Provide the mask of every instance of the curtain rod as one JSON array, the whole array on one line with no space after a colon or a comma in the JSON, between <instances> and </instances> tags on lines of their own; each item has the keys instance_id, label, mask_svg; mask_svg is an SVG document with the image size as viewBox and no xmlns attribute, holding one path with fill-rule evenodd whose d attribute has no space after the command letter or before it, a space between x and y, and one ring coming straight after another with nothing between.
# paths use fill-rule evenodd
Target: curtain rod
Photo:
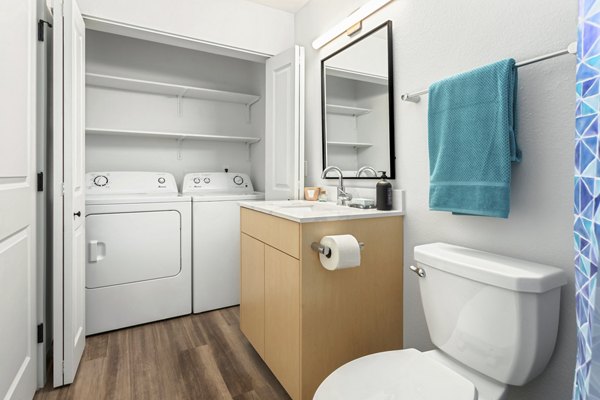
<instances>
[{"instance_id":1,"label":"curtain rod","mask_svg":"<svg viewBox=\"0 0 600 400\"><path fill-rule=\"evenodd\" d=\"M573 42L565 49L519 62L515 64L517 68L525 66L550 59L564 55L577 53L577 42ZM403 94L400 96L401 100L416 103L420 102L420 97L428 93L428 89L427 89L416 92Z\"/></svg>"}]
</instances>

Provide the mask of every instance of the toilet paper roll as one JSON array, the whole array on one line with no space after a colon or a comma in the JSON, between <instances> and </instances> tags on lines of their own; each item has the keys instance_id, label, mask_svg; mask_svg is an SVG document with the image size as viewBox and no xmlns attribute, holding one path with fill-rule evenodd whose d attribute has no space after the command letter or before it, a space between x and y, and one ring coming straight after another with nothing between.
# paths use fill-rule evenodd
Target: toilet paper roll
<instances>
[{"instance_id":1,"label":"toilet paper roll","mask_svg":"<svg viewBox=\"0 0 600 400\"><path fill-rule=\"evenodd\" d=\"M361 258L361 252L359 243L354 236L348 234L346 235L338 235L326 236L321 239L320 244L331 249L331 254L330 258L320 253L320 261L323 267L332 271L340 269L351 268L360 266Z\"/></svg>"}]
</instances>

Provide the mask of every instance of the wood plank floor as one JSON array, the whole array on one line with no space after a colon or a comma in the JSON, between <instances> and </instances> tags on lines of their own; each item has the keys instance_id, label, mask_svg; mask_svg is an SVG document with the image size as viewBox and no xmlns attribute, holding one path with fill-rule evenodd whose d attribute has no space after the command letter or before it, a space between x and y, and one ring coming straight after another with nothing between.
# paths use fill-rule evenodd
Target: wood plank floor
<instances>
[{"instance_id":1,"label":"wood plank floor","mask_svg":"<svg viewBox=\"0 0 600 400\"><path fill-rule=\"evenodd\" d=\"M284 390L239 329L239 306L221 310L178 318L97 335L87 338L86 348L75 381L72 385L54 390L49 385L36 393L35 400L55 400L70 399L77 400L108 399L113 400L144 399L176 400L180 399L209 400L291 399Z\"/></svg>"}]
</instances>

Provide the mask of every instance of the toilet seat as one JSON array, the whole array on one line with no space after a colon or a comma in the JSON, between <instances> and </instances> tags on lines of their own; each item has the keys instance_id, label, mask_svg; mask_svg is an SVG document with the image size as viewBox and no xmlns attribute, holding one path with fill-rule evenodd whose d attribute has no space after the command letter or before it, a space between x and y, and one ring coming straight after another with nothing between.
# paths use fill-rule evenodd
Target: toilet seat
<instances>
[{"instance_id":1,"label":"toilet seat","mask_svg":"<svg viewBox=\"0 0 600 400\"><path fill-rule=\"evenodd\" d=\"M313 400L468 400L478 400L477 391L473 383L450 369L415 349L404 349L406 350L390 351L368 355L349 362L336 370L325 379L318 388Z\"/></svg>"}]
</instances>

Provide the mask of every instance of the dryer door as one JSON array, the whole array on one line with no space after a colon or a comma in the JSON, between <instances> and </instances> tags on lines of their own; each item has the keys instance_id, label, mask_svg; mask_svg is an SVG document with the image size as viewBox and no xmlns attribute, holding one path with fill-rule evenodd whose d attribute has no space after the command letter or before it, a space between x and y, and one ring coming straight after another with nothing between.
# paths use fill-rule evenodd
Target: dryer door
<instances>
[{"instance_id":1,"label":"dryer door","mask_svg":"<svg viewBox=\"0 0 600 400\"><path fill-rule=\"evenodd\" d=\"M172 210L163 211L110 213L90 214L86 216L87 256L86 287L91 289L175 276L181 272L181 216L179 212Z\"/></svg>"}]
</instances>

